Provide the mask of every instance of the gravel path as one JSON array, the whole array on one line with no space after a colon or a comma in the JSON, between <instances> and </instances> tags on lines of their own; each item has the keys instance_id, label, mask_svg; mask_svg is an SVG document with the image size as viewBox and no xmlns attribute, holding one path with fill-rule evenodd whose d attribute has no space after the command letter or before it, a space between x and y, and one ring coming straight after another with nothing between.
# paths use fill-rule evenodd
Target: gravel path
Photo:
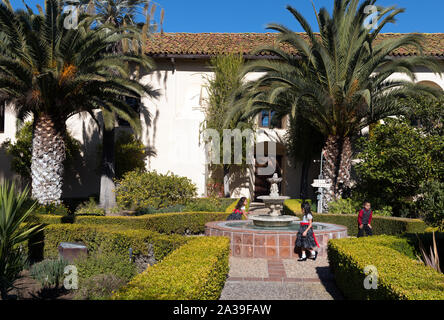
<instances>
[{"instance_id":1,"label":"gravel path","mask_svg":"<svg viewBox=\"0 0 444 320\"><path fill-rule=\"evenodd\" d=\"M230 257L230 266L229 277L222 292L220 300L331 300L342 299L342 296L336 287L334 282L334 278L329 269L326 257L319 257L316 261L308 260L304 262L299 262L295 259L270 260L264 259L249 259L234 257Z\"/></svg>"},{"instance_id":2,"label":"gravel path","mask_svg":"<svg viewBox=\"0 0 444 320\"><path fill-rule=\"evenodd\" d=\"M245 281L241 282L233 281L228 281L225 286L221 296L220 300L329 300L340 299L339 295L332 284L312 283L291 283L293 282L284 283L257 281Z\"/></svg>"}]
</instances>

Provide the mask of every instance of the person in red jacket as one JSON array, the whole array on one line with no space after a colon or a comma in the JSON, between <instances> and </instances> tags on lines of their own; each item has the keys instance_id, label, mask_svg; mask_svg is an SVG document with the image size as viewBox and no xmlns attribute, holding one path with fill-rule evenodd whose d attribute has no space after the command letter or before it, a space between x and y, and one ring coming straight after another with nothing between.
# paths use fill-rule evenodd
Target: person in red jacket
<instances>
[{"instance_id":1,"label":"person in red jacket","mask_svg":"<svg viewBox=\"0 0 444 320\"><path fill-rule=\"evenodd\" d=\"M359 226L357 238L364 236L364 232L369 236L373 235L371 223L373 213L371 209L371 205L370 202L366 201L365 200L363 209L361 209L358 215L358 228Z\"/></svg>"}]
</instances>

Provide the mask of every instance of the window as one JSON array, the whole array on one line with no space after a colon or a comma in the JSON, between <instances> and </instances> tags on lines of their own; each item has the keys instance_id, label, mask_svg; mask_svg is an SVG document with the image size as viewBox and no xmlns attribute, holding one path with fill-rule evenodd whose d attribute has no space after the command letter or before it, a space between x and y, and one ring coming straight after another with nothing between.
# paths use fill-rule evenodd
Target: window
<instances>
[{"instance_id":1,"label":"window","mask_svg":"<svg viewBox=\"0 0 444 320\"><path fill-rule=\"evenodd\" d=\"M140 113L141 101L139 98L126 97L125 100L127 104L129 104L132 109L139 114ZM119 117L118 120L118 125L121 126L129 126L129 123Z\"/></svg>"},{"instance_id":2,"label":"window","mask_svg":"<svg viewBox=\"0 0 444 320\"><path fill-rule=\"evenodd\" d=\"M1 104L3 105L0 105L0 133L2 133L4 132L5 124L5 104Z\"/></svg>"},{"instance_id":3,"label":"window","mask_svg":"<svg viewBox=\"0 0 444 320\"><path fill-rule=\"evenodd\" d=\"M277 115L275 111L274 111L265 110L260 113L259 121L259 125L260 127L271 128L282 128L282 118Z\"/></svg>"}]
</instances>

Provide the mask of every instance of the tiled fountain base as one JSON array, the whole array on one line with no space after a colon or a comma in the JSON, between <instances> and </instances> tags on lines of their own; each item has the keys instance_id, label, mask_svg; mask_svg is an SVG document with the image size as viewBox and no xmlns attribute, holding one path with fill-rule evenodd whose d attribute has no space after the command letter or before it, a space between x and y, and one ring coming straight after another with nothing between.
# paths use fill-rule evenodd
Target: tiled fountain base
<instances>
[{"instance_id":1,"label":"tiled fountain base","mask_svg":"<svg viewBox=\"0 0 444 320\"><path fill-rule=\"evenodd\" d=\"M284 259L295 257L299 257L299 253L295 248L295 244L297 231L277 230L264 230L251 228L250 223L245 221L245 227L231 227L232 222L226 221L222 222L210 222L205 225L205 235L210 236L225 236L230 238L231 242L231 255L237 257L251 258ZM319 230L314 230L316 238L320 246L318 250L320 256L325 256L326 254L328 240L347 237L347 228L343 226L324 223L315 223Z\"/></svg>"}]
</instances>

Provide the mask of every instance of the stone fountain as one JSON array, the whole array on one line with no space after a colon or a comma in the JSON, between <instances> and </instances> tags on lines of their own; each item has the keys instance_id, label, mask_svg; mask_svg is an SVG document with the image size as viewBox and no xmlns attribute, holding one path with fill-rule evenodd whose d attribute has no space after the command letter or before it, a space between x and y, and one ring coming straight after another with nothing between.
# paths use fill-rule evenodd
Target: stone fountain
<instances>
[{"instance_id":1,"label":"stone fountain","mask_svg":"<svg viewBox=\"0 0 444 320\"><path fill-rule=\"evenodd\" d=\"M277 174L275 172L273 176L274 177L266 179L271 183L270 194L267 196L259 196L258 199L262 200L267 208L270 210L269 214L263 215L252 215L248 218L253 221L254 225L262 227L283 227L288 226L299 219L293 216L288 216L282 215L283 205L285 200L291 197L283 196L279 195L279 189L277 184L282 181L282 178L278 178Z\"/></svg>"}]
</instances>

